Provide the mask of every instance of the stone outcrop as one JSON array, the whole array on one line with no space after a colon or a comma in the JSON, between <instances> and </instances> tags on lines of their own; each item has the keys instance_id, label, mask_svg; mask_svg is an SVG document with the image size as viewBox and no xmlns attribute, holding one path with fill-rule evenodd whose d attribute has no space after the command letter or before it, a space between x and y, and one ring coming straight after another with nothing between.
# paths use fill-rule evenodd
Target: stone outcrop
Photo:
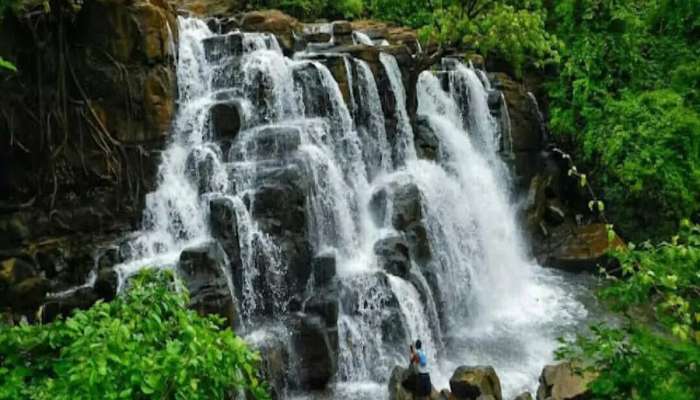
<instances>
[{"instance_id":1,"label":"stone outcrop","mask_svg":"<svg viewBox=\"0 0 700 400\"><path fill-rule=\"evenodd\" d=\"M245 32L266 32L274 34L277 38L280 45L285 54L291 54L296 48L296 37L300 35L302 31L301 25L296 19L285 14L277 10L267 10L263 11L255 11L245 14L241 19L241 30Z\"/></svg>"},{"instance_id":2,"label":"stone outcrop","mask_svg":"<svg viewBox=\"0 0 700 400\"><path fill-rule=\"evenodd\" d=\"M223 248L216 240L196 246L188 248L182 251L178 265L179 272L190 294L190 307L204 315L209 314L218 315L226 320L228 326L233 327L237 325L239 316L231 294L226 270L227 266Z\"/></svg>"},{"instance_id":3,"label":"stone outcrop","mask_svg":"<svg viewBox=\"0 0 700 400\"><path fill-rule=\"evenodd\" d=\"M415 376L409 369L398 366L396 366L392 371L390 379L388 383L390 400L413 400L416 398L411 391L411 382ZM434 387L428 400L447 400L452 398L450 395L449 391L445 390L438 392Z\"/></svg>"},{"instance_id":4,"label":"stone outcrop","mask_svg":"<svg viewBox=\"0 0 700 400\"><path fill-rule=\"evenodd\" d=\"M143 206L143 198L154 186L159 154L167 138L175 108L174 44L179 37L175 9L166 2L151 0L97 0L83 3L78 9L65 9L65 3L52 4L49 18L23 20L7 15L0 26L0 47L5 58L16 62L18 73L4 77L0 83L1 99L0 130L7 133L0 140L0 263L19 258L31 266L33 282L13 282L10 291L24 291L20 305L0 299L0 308L34 318L41 304L46 303L59 314L74 304L85 307L101 296L83 293L85 301L48 299L45 295L83 284L95 266L94 257L118 236L137 227ZM40 33L35 42L32 38L29 23ZM41 32L56 32L43 38Z\"/></svg>"},{"instance_id":5,"label":"stone outcrop","mask_svg":"<svg viewBox=\"0 0 700 400\"><path fill-rule=\"evenodd\" d=\"M473 400L480 398L482 396L490 396L497 400L501 400L502 398L500 381L495 371L492 367L484 366L478 366L474 367L466 366L461 366L455 370L450 380L450 388L453 396L458 399Z\"/></svg>"},{"instance_id":6,"label":"stone outcrop","mask_svg":"<svg viewBox=\"0 0 700 400\"><path fill-rule=\"evenodd\" d=\"M338 343L337 326L330 327L320 316L300 314L297 318L296 324L293 326L292 345L299 359L299 364L296 379L300 388L307 389L323 389L337 371L338 363L337 359L338 349Z\"/></svg>"},{"instance_id":7,"label":"stone outcrop","mask_svg":"<svg viewBox=\"0 0 700 400\"><path fill-rule=\"evenodd\" d=\"M540 250L544 256L543 265L573 272L579 272L583 271L596 272L598 267L608 267L612 261L607 256L608 252L626 246L621 238L614 233L611 238L605 224L599 223L595 223L579 226L562 226L557 235L553 235L559 242L544 242L552 247Z\"/></svg>"},{"instance_id":8,"label":"stone outcrop","mask_svg":"<svg viewBox=\"0 0 700 400\"><path fill-rule=\"evenodd\" d=\"M571 363L566 362L554 365L549 365L544 368L540 377L540 384L537 394L537 400L585 400L591 398L591 394L587 386L595 377L592 373L588 372L581 374L576 373Z\"/></svg>"}]
</instances>

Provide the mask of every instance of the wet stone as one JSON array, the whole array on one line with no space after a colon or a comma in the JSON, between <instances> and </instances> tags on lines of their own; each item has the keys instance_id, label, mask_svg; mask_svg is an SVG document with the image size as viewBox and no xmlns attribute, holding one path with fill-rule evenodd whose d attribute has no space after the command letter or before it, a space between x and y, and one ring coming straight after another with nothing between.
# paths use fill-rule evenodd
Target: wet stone
<instances>
[{"instance_id":1,"label":"wet stone","mask_svg":"<svg viewBox=\"0 0 700 400\"><path fill-rule=\"evenodd\" d=\"M243 124L243 117L242 106L240 102L234 100L226 103L220 103L213 105L210 111L211 125L212 132L215 139L231 139L237 136Z\"/></svg>"},{"instance_id":2,"label":"wet stone","mask_svg":"<svg viewBox=\"0 0 700 400\"><path fill-rule=\"evenodd\" d=\"M312 269L314 278L314 282L317 287L321 287L327 285L332 282L336 275L336 260L335 255L331 254L316 255L312 260Z\"/></svg>"},{"instance_id":3,"label":"wet stone","mask_svg":"<svg viewBox=\"0 0 700 400\"><path fill-rule=\"evenodd\" d=\"M206 60L209 62L217 62L225 57L230 56L240 55L244 52L243 39L243 35L239 33L235 33L231 34L215 36L203 40L204 51Z\"/></svg>"}]
</instances>

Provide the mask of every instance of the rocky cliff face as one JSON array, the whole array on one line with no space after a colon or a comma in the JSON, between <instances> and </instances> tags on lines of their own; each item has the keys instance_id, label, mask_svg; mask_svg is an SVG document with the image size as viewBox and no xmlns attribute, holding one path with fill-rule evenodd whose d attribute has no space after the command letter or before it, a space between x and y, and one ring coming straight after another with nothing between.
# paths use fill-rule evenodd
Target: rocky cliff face
<instances>
[{"instance_id":1,"label":"rocky cliff face","mask_svg":"<svg viewBox=\"0 0 700 400\"><path fill-rule=\"evenodd\" d=\"M0 81L0 132L0 257L2 264L0 279L0 308L34 319L40 306L50 301L46 293L58 292L85 282L96 263L113 263L117 255L112 251L97 249L138 225L144 195L153 188L160 150L167 139L175 106L176 76L173 62L177 32L175 8L163 0L94 0L81 5L68 1L54 2L51 10L25 10L17 15L7 15L0 25L0 52L17 65L18 74L3 74ZM95 293L80 293L80 299L46 308L43 317L50 317L48 309L61 310L94 302Z\"/></svg>"},{"instance_id":2,"label":"rocky cliff face","mask_svg":"<svg viewBox=\"0 0 700 400\"><path fill-rule=\"evenodd\" d=\"M125 256L114 240L139 225L144 196L154 187L160 151L167 140L175 107L176 76L173 60L178 35L175 8L203 16L213 32L225 33L234 30L274 33L286 55L311 46L333 46L333 51L365 61L376 79L387 132L396 132L396 101L379 54L386 51L396 58L406 89L407 110L414 129L417 152L421 158L436 159L439 146L434 135L416 115L415 81L419 73L439 59L436 48L420 49L412 30L373 21L335 22L328 33L317 24L305 24L275 10L240 13L235 3L181 1L177 6L162 0L94 0L77 8L67 1L51 11L6 18L1 28L0 52L18 64L19 73L0 82L2 91L0 125L5 133L0 139L0 293L0 309L10 310L13 318L48 319L77 307L88 306L98 298L113 296L117 279L109 268ZM495 89L489 99L490 111L508 127L500 152L511 162L520 190L526 194L524 216L533 235L542 235L547 225L559 226L559 219L573 220L559 200L564 197L561 161L546 151L547 137L542 115L530 87L497 70L490 77ZM295 273L301 283L307 281L313 265L304 221L290 210L275 210L275 200L290 183L268 181L254 200L259 215L266 215L270 234L288 242ZM431 250L426 243L425 230L412 211L420 201L408 187L395 192L404 207L397 207L391 223L410 240L384 243L375 250L399 276L409 259L429 259ZM356 95L342 59L325 56L317 59L329 68L347 103ZM221 108L214 119L214 129L225 140L236 135L241 122L235 106ZM226 317L235 320L236 314L228 304L207 304L207 298L217 297L221 287L206 288L199 306L203 310L222 310ZM229 258L237 256L236 238L224 229L216 236ZM212 227L230 215L225 204L212 204ZM361 32L372 42L388 42L381 48L357 43L352 32ZM318 299L321 317L333 319L326 308L327 299ZM55 300L50 294L81 287L70 296ZM472 62L483 66L484 59L471 55ZM88 280L97 282L94 286L79 287ZM289 222L289 229L282 230L275 226ZM206 164L197 168L198 173L206 173ZM303 326L316 326L302 320ZM436 283L428 278L428 287Z\"/></svg>"}]
</instances>

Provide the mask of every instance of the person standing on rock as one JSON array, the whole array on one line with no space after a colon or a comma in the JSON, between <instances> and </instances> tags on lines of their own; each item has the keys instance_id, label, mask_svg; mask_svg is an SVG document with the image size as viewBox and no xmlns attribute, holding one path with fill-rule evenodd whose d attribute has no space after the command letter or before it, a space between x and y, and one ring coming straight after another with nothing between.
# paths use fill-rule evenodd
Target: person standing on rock
<instances>
[{"instance_id":1,"label":"person standing on rock","mask_svg":"<svg viewBox=\"0 0 700 400\"><path fill-rule=\"evenodd\" d=\"M432 386L429 374L427 368L427 357L422 348L422 342L418 339L415 344L415 349L412 345L410 348L411 353L410 358L411 368L411 372L415 374L415 385L413 389L414 397L416 399L428 399L432 391Z\"/></svg>"}]
</instances>

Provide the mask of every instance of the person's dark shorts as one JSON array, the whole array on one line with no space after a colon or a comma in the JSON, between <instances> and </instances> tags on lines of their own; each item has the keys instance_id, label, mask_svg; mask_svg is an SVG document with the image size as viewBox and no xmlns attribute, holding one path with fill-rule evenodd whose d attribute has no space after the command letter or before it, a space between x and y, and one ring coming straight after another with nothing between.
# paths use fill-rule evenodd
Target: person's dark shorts
<instances>
[{"instance_id":1,"label":"person's dark shorts","mask_svg":"<svg viewBox=\"0 0 700 400\"><path fill-rule=\"evenodd\" d=\"M432 391L432 386L429 373L419 373L416 378L416 386L415 391L416 395L421 396L429 396Z\"/></svg>"}]
</instances>

